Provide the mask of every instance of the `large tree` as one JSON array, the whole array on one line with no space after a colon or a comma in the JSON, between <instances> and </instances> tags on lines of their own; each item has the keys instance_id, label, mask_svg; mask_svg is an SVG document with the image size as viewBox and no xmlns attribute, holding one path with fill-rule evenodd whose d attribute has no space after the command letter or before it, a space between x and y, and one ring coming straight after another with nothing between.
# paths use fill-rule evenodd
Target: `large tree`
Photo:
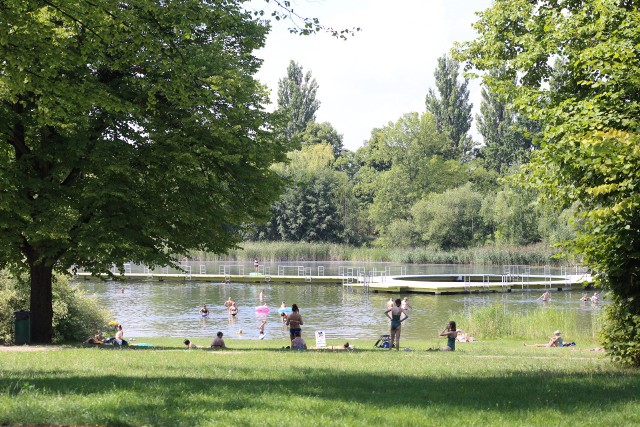
<instances>
[{"instance_id":1,"label":"large tree","mask_svg":"<svg viewBox=\"0 0 640 427\"><path fill-rule=\"evenodd\" d=\"M522 178L540 188L542 193L568 205L575 203L582 215L580 233L575 248L595 271L597 284L612 291L607 311L609 318L604 330L604 345L609 354L624 363L640 366L640 191L640 26L640 12L637 1L621 0L545 1L516 0L496 0L491 8L481 13L475 27L480 35L476 40L460 47L460 57L469 61L470 66L482 71L504 69L504 78L497 79L487 74L484 82L513 98L520 112L544 124L542 147L534 153L532 167Z\"/></svg>"},{"instance_id":2,"label":"large tree","mask_svg":"<svg viewBox=\"0 0 640 427\"><path fill-rule=\"evenodd\" d=\"M0 265L29 271L31 283L32 341L50 343L52 331L52 271L67 271L72 265L94 272L106 272L111 265L130 261L152 265L171 263L174 256L192 248L221 253L237 242L244 223L264 217L279 187L279 178L268 166L284 158L285 147L271 133L270 115L265 112L266 93L253 77L260 63L251 53L263 45L267 28L241 9L241 1L216 1L141 0L133 2L59 0L54 2L34 0L3 0L0 9Z\"/></svg>"},{"instance_id":3,"label":"large tree","mask_svg":"<svg viewBox=\"0 0 640 427\"><path fill-rule=\"evenodd\" d=\"M426 110L431 113L435 118L438 131L446 133L450 139L450 144L445 153L445 159L462 159L469 155L473 147L472 139L467 135L472 122L471 110L473 105L469 101L468 79L459 80L459 62L446 55L438 58L438 63L434 74L437 92L430 88L426 98Z\"/></svg>"},{"instance_id":4,"label":"large tree","mask_svg":"<svg viewBox=\"0 0 640 427\"><path fill-rule=\"evenodd\" d=\"M299 150L292 151L288 154L290 161L286 164L279 164L274 168L286 180L290 183L281 197L271 208L272 215L268 223L257 230L257 237L262 239L316 242L336 242L341 240L349 212L343 208L342 203L348 192L348 179L345 173L336 171L333 166L334 161L332 146L326 143L306 146Z\"/></svg>"},{"instance_id":5,"label":"large tree","mask_svg":"<svg viewBox=\"0 0 640 427\"><path fill-rule=\"evenodd\" d=\"M504 95L490 87L484 86L481 92L482 98L480 108L480 114L476 116L476 126L479 132L483 136L484 144L480 151L480 156L487 168L492 169L499 173L504 173L514 166L527 162L530 154L534 147L533 142L533 136L536 132L536 123L517 113L512 109Z\"/></svg>"},{"instance_id":6,"label":"large tree","mask_svg":"<svg viewBox=\"0 0 640 427\"><path fill-rule=\"evenodd\" d=\"M286 120L286 127L284 132L287 139L291 142L295 135L304 131L309 123L315 121L315 115L320 105L320 101L316 99L318 84L309 71L305 74L303 71L303 67L292 60L287 69L287 76L278 81L278 108L285 114Z\"/></svg>"}]
</instances>

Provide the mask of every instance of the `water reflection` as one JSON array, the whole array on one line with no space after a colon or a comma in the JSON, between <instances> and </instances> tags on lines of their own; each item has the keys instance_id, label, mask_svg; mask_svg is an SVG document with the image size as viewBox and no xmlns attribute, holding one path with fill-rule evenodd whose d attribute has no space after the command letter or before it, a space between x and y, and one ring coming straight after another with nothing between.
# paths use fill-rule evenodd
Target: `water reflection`
<instances>
[{"instance_id":1,"label":"water reflection","mask_svg":"<svg viewBox=\"0 0 640 427\"><path fill-rule=\"evenodd\" d=\"M346 291L339 285L306 284L302 285L222 283L187 282L131 283L124 285L125 293L120 292L122 285L114 282L95 282L81 281L76 284L94 296L113 313L114 319L122 323L128 337L164 336L182 338L213 337L217 331L223 331L226 337L233 339L258 339L260 320L267 319L265 339L287 338L288 334L277 311L283 301L289 306L294 303L298 304L305 323L303 330L309 340L313 331L324 330L329 339L375 339L388 330L388 321L383 314L387 299L408 296L411 307L409 319L403 323L403 338L422 339L435 337L445 323L458 313L467 313L472 307L503 303L508 310L527 311L543 306L577 311L579 322L587 330L591 329L593 313L599 311L599 307L580 302L581 291L552 292L551 302L545 303L537 300L541 291L487 294L435 295L414 294L400 295L381 293L364 294ZM230 297L237 302L240 311L235 319L229 315L223 303ZM256 312L255 307L261 306L260 291L271 312L265 314ZM203 304L207 305L210 315L205 319L200 318L199 311Z\"/></svg>"}]
</instances>

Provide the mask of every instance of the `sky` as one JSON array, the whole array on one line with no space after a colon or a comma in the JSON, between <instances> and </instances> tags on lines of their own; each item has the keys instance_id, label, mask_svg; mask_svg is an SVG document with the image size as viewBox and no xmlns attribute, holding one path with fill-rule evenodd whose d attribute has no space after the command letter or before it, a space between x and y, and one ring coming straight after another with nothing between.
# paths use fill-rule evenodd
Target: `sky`
<instances>
[{"instance_id":1,"label":"sky","mask_svg":"<svg viewBox=\"0 0 640 427\"><path fill-rule=\"evenodd\" d=\"M327 34L304 36L289 34L289 22L274 22L264 48L255 53L265 62L256 77L270 89L274 109L277 105L278 81L285 77L289 62L293 60L303 67L304 72L311 71L319 87L316 97L322 104L316 114L316 121L330 123L343 137L344 147L354 151L368 141L372 130L396 121L407 112L425 112L425 98L430 87L435 90L434 70L437 64L437 58L450 51L454 42L472 40L475 35L471 25L477 18L475 12L488 8L492 0L292 0L293 9L304 17L317 17L323 25L338 29L360 27L361 31L346 41L334 38ZM479 111L480 99L479 81L471 81L469 87L474 116ZM252 0L253 7L269 10L275 6L263 0ZM470 132L474 139L479 140L474 121Z\"/></svg>"}]
</instances>

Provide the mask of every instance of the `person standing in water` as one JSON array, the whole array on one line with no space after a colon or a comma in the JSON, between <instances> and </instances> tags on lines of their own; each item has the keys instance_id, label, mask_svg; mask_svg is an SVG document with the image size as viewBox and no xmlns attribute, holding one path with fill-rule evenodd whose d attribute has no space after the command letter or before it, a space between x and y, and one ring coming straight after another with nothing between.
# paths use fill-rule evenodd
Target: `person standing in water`
<instances>
[{"instance_id":1,"label":"person standing in water","mask_svg":"<svg viewBox=\"0 0 640 427\"><path fill-rule=\"evenodd\" d=\"M406 311L407 311L412 308L408 302L408 297L404 297L401 304L401 308Z\"/></svg>"},{"instance_id":2,"label":"person standing in water","mask_svg":"<svg viewBox=\"0 0 640 427\"><path fill-rule=\"evenodd\" d=\"M203 305L199 312L202 318L204 318L208 317L209 313L208 309L207 309L206 305Z\"/></svg>"},{"instance_id":3,"label":"person standing in water","mask_svg":"<svg viewBox=\"0 0 640 427\"><path fill-rule=\"evenodd\" d=\"M391 298L387 301L386 306L386 307L388 310L393 308L394 306L393 298Z\"/></svg>"},{"instance_id":4,"label":"person standing in water","mask_svg":"<svg viewBox=\"0 0 640 427\"><path fill-rule=\"evenodd\" d=\"M235 317L238 313L238 308L235 302L233 302L233 303L229 308L228 310L230 315Z\"/></svg>"},{"instance_id":5,"label":"person standing in water","mask_svg":"<svg viewBox=\"0 0 640 427\"><path fill-rule=\"evenodd\" d=\"M551 293L550 295L549 291L545 291L538 299L538 300L542 300L544 302L549 302L551 298Z\"/></svg>"},{"instance_id":6,"label":"person standing in water","mask_svg":"<svg viewBox=\"0 0 640 427\"><path fill-rule=\"evenodd\" d=\"M406 311L401 306L402 301L399 299L395 299L395 306L385 311L385 315L389 318L391 322L390 331L391 341L389 349L393 349L395 342L396 349L399 350L400 346L401 323L407 319L408 315Z\"/></svg>"}]
</instances>

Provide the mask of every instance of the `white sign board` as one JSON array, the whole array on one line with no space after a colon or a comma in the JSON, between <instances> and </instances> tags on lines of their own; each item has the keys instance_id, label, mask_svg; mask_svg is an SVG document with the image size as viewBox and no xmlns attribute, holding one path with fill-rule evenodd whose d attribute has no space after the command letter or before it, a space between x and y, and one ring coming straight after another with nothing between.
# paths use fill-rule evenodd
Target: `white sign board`
<instances>
[{"instance_id":1,"label":"white sign board","mask_svg":"<svg viewBox=\"0 0 640 427\"><path fill-rule=\"evenodd\" d=\"M315 335L316 341L316 347L325 347L326 345L326 340L325 333L322 331L316 331Z\"/></svg>"}]
</instances>

